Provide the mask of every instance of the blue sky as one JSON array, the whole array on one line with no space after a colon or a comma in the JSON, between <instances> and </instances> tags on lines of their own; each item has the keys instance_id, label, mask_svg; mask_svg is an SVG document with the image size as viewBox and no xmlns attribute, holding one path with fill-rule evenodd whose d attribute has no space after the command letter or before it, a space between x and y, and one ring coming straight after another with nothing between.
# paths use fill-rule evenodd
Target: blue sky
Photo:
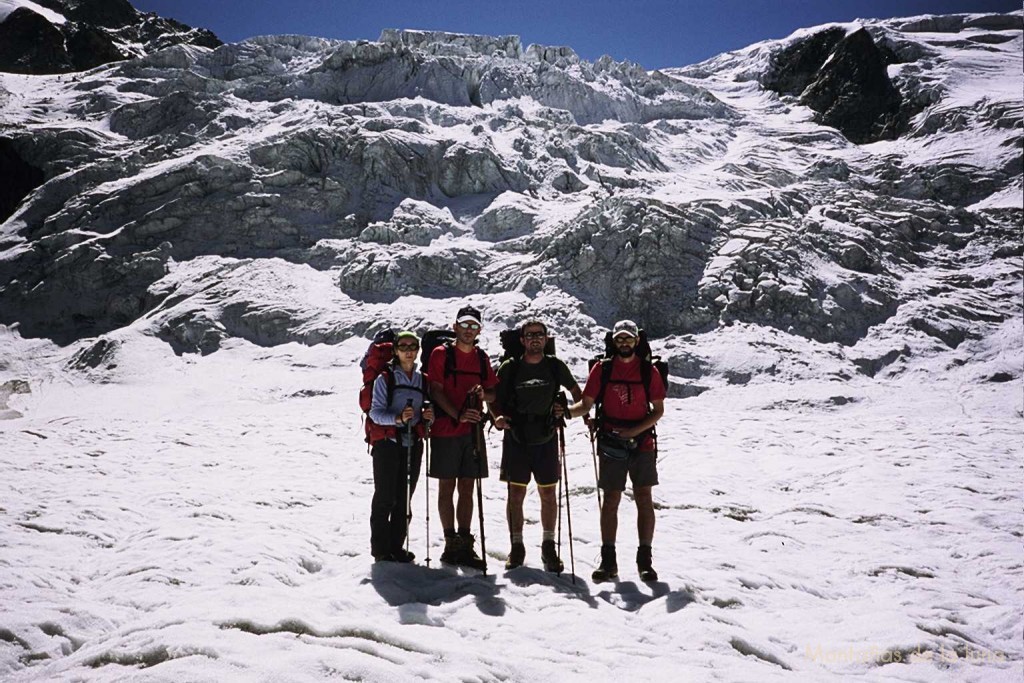
<instances>
[{"instance_id":1,"label":"blue sky","mask_svg":"<svg viewBox=\"0 0 1024 683\"><path fill-rule=\"evenodd\" d=\"M498 35L517 34L525 44L569 45L584 58L592 61L604 54L637 62L649 69L682 66L763 40L784 37L797 28L853 19L969 12L1006 12L1021 9L1021 0L589 0L508 0L504 2L455 0L133 0L134 7L213 30L223 41L234 42L253 35L291 33L342 39L377 39L383 28L409 28Z\"/></svg>"}]
</instances>

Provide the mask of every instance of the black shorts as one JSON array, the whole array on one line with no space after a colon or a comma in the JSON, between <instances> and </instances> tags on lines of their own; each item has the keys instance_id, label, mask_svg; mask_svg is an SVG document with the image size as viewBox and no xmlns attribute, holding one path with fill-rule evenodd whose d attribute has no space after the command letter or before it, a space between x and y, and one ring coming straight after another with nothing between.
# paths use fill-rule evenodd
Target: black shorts
<instances>
[{"instance_id":1,"label":"black shorts","mask_svg":"<svg viewBox=\"0 0 1024 683\"><path fill-rule=\"evenodd\" d=\"M653 486L658 484L657 463L657 450L644 451L634 450L620 451L610 454L601 447L599 442L598 450L599 456L599 488L617 491L625 491L627 473L632 484L633 488Z\"/></svg>"},{"instance_id":2,"label":"black shorts","mask_svg":"<svg viewBox=\"0 0 1024 683\"><path fill-rule=\"evenodd\" d=\"M481 439L481 451L478 459L475 446L476 437L472 433L467 435L450 437L431 437L430 442L430 459L428 476L439 479L474 478L486 478L488 474L486 443Z\"/></svg>"},{"instance_id":3,"label":"black shorts","mask_svg":"<svg viewBox=\"0 0 1024 683\"><path fill-rule=\"evenodd\" d=\"M538 487L555 486L560 478L560 465L558 455L558 439L554 436L545 443L533 445L521 444L507 431L504 437L500 476L501 481L525 486L529 484L532 475Z\"/></svg>"}]
</instances>

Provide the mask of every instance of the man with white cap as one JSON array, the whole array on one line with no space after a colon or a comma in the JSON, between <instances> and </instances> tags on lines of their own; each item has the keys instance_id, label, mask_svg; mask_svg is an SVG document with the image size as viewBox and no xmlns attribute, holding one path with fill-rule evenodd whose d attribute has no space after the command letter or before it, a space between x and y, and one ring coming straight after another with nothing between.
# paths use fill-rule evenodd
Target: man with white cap
<instances>
[{"instance_id":1,"label":"man with white cap","mask_svg":"<svg viewBox=\"0 0 1024 683\"><path fill-rule=\"evenodd\" d=\"M656 437L653 428L663 414L666 391L662 377L649 360L635 354L641 331L632 320L620 320L614 326L612 332L615 356L594 365L584 388L582 400L570 407L570 416L585 415L597 404L597 448L600 455L598 485L604 494L600 520L602 539L601 564L591 577L597 582L617 579L618 573L615 544L618 524L617 513L627 475L632 483L638 517L637 522L639 542L636 559L640 578L645 581L657 581L657 574L652 565L652 543L655 524L652 489L658 482Z\"/></svg>"},{"instance_id":2,"label":"man with white cap","mask_svg":"<svg viewBox=\"0 0 1024 683\"><path fill-rule=\"evenodd\" d=\"M486 570L486 562L474 551L474 539L470 532L473 514L473 493L477 480L488 477L487 460L483 440L477 438L476 430L483 416L482 410L483 402L493 402L498 381L487 355L475 345L483 326L480 312L471 306L465 306L458 311L454 325L455 343L437 347L431 352L428 368L432 396L439 411L431 430L431 456L428 476L439 480L438 510L445 536L445 549L441 557L442 562ZM457 507L455 503L456 490L458 494Z\"/></svg>"}]
</instances>

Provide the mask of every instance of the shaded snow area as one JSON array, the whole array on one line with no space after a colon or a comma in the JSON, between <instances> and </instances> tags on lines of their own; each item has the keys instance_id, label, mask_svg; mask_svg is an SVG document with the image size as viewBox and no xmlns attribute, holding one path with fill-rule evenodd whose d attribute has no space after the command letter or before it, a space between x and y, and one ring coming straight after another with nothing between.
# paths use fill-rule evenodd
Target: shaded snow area
<instances>
[{"instance_id":1,"label":"shaded snow area","mask_svg":"<svg viewBox=\"0 0 1024 683\"><path fill-rule=\"evenodd\" d=\"M415 493L411 540L419 565L372 564L368 551L368 512L373 487L355 399L362 342L264 349L241 342L208 357L176 357L160 342L136 338L121 347L113 381L96 383L58 372L8 400L24 417L0 423L0 474L6 486L0 518L3 605L0 609L0 664L6 680L378 680L608 680L628 673L642 680L887 680L914 681L1019 680L1021 669L1021 393L1018 383L974 383L966 372L888 382L808 380L724 387L690 399L670 399L662 425L654 559L661 581L641 584L632 563L635 512L624 498L620 522L620 581L592 584L600 547L592 457L582 424L567 429L568 497L577 577L550 575L539 568L539 506L532 491L526 507L527 567L505 572L504 487L492 476L483 486L490 576L439 567L442 534L431 510L431 568L425 567L424 491ZM27 351L32 344L7 333L3 353ZM490 471L497 472L501 448L495 434L489 437ZM562 554L569 568L568 523L563 520ZM34 345L37 358L61 353Z\"/></svg>"},{"instance_id":2,"label":"shaded snow area","mask_svg":"<svg viewBox=\"0 0 1024 683\"><path fill-rule=\"evenodd\" d=\"M266 35L235 44L178 40L194 30L154 23L131 57L50 76L0 72L0 579L0 679L15 681L407 681L666 681L1019 681L1024 679L1024 238L1024 51L1024 13L927 16L816 27L663 73L607 58L587 63L565 46L523 46L517 37L386 30L377 42ZM488 576L442 567L435 481L415 492L411 539L416 565L372 564L368 520L373 484L357 403L359 357L378 330L446 328L465 303L483 310L482 346L497 362L499 332L534 316L545 320L579 381L616 319L636 319L669 367L667 413L661 422L654 561L661 581L641 583L634 567L636 513L628 491L620 512L618 582L592 583L600 545L592 453L580 422L569 426L567 454L575 577L541 571L539 501L531 490L526 507L526 567L504 572L507 539L498 434L488 435L491 478L483 484ZM27 0L0 0L0 14L43 27ZM561 534L561 558L571 564L567 513ZM104 5L39 2L77 12Z\"/></svg>"}]
</instances>

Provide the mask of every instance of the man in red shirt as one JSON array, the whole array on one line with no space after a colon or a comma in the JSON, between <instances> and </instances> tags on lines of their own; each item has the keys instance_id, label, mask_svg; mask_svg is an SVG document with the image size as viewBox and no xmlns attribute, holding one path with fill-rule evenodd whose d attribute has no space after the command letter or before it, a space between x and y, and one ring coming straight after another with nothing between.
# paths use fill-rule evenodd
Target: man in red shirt
<instances>
[{"instance_id":1,"label":"man in red shirt","mask_svg":"<svg viewBox=\"0 0 1024 683\"><path fill-rule=\"evenodd\" d=\"M431 429L431 460L428 475L439 480L438 510L445 536L445 549L441 557L442 562L485 570L485 561L474 551L474 539L470 532L473 513L473 496L476 480L488 477L487 459L484 440L476 434L481 420L483 401L494 401L497 379L486 353L475 345L482 328L481 315L477 309L467 305L458 311L454 325L455 343L437 347L431 353L428 365L431 392L438 416ZM456 489L458 493L457 508L454 501Z\"/></svg>"},{"instance_id":2,"label":"man in red shirt","mask_svg":"<svg viewBox=\"0 0 1024 683\"><path fill-rule=\"evenodd\" d=\"M615 544L618 524L617 513L627 475L631 481L638 515L637 522L639 542L636 559L641 580L657 581L657 574L653 568L651 547L655 524L652 487L658 484L657 464L657 450L654 427L663 414L666 390L659 372L648 360L637 356L635 351L639 338L639 330L636 324L628 319L615 323L612 334L617 356L594 365L584 388L582 400L570 407L570 416L585 415L597 403L599 470L598 485L604 494L600 520L602 537L601 566L591 575L595 582L612 580L618 577Z\"/></svg>"}]
</instances>

